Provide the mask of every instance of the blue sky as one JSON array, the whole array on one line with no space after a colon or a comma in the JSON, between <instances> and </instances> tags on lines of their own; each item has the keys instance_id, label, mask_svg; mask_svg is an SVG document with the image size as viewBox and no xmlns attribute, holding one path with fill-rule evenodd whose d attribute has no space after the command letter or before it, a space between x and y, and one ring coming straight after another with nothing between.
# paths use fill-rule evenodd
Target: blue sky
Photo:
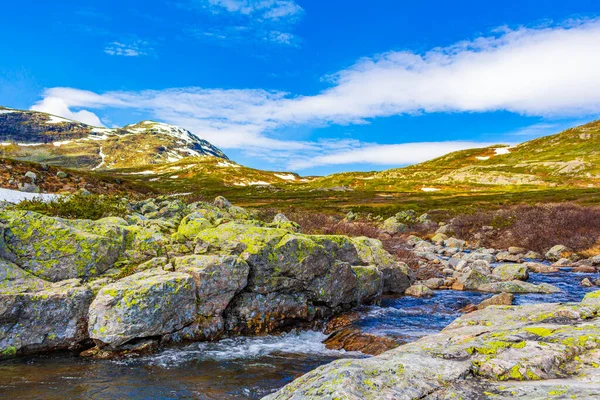
<instances>
[{"instance_id":1,"label":"blue sky","mask_svg":"<svg viewBox=\"0 0 600 400\"><path fill-rule=\"evenodd\" d=\"M304 175L353 170L380 170L422 161L456 149L499 143L515 143L559 131L573 125L598 118L600 111L600 8L596 0L548 1L433 1L407 2L395 0L356 1L344 0L217 0L111 1L11 2L2 5L0 68L0 104L16 108L31 108L98 125L121 126L147 118L181 125L221 147L233 160L255 168L296 171Z\"/></svg>"}]
</instances>

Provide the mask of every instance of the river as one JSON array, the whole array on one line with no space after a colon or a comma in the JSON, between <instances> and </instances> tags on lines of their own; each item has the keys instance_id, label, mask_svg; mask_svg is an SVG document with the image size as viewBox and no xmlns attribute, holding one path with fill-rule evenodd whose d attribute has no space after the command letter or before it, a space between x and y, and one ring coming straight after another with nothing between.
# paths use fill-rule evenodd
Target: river
<instances>
[{"instance_id":1,"label":"river","mask_svg":"<svg viewBox=\"0 0 600 400\"><path fill-rule=\"evenodd\" d=\"M339 358L365 357L359 354L327 350L321 342L327 337L319 332L292 332L281 336L227 339L214 343L197 343L181 347L165 349L151 356L120 360L96 360L84 359L68 353L19 358L0 362L0 397L10 399L256 399L274 391L314 368ZM460 315L459 309L470 303L477 303L492 295L487 293L451 291L436 291L434 298L422 299L402 296L384 298L379 306L360 307L361 319L354 323L367 332L395 337L401 342L411 342L425 335L438 332ZM587 292L599 289L581 287L579 282L586 277L592 279L599 278L600 274L576 274L565 270L552 274L530 274L529 282L554 284L563 291L552 295L534 294L516 295L515 304L580 301Z\"/></svg>"}]
</instances>

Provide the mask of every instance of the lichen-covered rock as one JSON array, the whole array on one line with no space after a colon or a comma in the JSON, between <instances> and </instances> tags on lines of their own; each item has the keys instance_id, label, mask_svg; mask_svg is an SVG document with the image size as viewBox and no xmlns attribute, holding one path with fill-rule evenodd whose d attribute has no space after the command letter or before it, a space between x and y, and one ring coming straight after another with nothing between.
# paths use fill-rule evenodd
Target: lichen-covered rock
<instances>
[{"instance_id":1,"label":"lichen-covered rock","mask_svg":"<svg viewBox=\"0 0 600 400\"><path fill-rule=\"evenodd\" d=\"M434 293L431 289L424 285L413 285L406 290L405 294L409 296L421 298L419 297L430 297L434 295Z\"/></svg>"},{"instance_id":2,"label":"lichen-covered rock","mask_svg":"<svg viewBox=\"0 0 600 400\"><path fill-rule=\"evenodd\" d=\"M383 291L384 294L403 294L407 288L410 287L414 279L414 274L405 262L400 262L392 265L387 264L379 267L378 268L382 274L384 284Z\"/></svg>"},{"instance_id":3,"label":"lichen-covered rock","mask_svg":"<svg viewBox=\"0 0 600 400\"><path fill-rule=\"evenodd\" d=\"M89 308L89 336L100 344L115 348L135 338L159 336L171 333L192 323L196 317L196 288L193 278L188 274L177 272L170 273L159 269L153 269L132 275L117 282L106 286L101 289Z\"/></svg>"},{"instance_id":4,"label":"lichen-covered rock","mask_svg":"<svg viewBox=\"0 0 600 400\"><path fill-rule=\"evenodd\" d=\"M583 303L529 305L520 307L508 306L489 307L466 315L456 320L439 334L429 336L368 359L338 360L312 371L265 398L269 400L298 399L346 399L350 400L377 399L412 399L417 398L440 399L465 398L471 399L496 398L510 399L516 397L530 399L563 398L596 398L600 392L597 382L599 376L597 358L600 354L600 317L597 313L600 308L600 291L587 295Z\"/></svg>"},{"instance_id":5,"label":"lichen-covered rock","mask_svg":"<svg viewBox=\"0 0 600 400\"><path fill-rule=\"evenodd\" d=\"M516 280L512 281L494 282L481 285L476 289L480 291L496 293L506 292L509 293L538 293L547 294L560 292L560 289L552 285L543 283L538 285L521 281Z\"/></svg>"},{"instance_id":6,"label":"lichen-covered rock","mask_svg":"<svg viewBox=\"0 0 600 400\"><path fill-rule=\"evenodd\" d=\"M557 261L562 258L568 258L572 253L572 251L567 247L563 245L556 245L551 248L547 253L546 251L545 258L548 260L553 261Z\"/></svg>"},{"instance_id":7,"label":"lichen-covered rock","mask_svg":"<svg viewBox=\"0 0 600 400\"><path fill-rule=\"evenodd\" d=\"M560 269L559 268L544 264L535 262L527 262L523 264L527 267L527 268L529 272L540 273L555 273L560 271Z\"/></svg>"},{"instance_id":8,"label":"lichen-covered rock","mask_svg":"<svg viewBox=\"0 0 600 400\"><path fill-rule=\"evenodd\" d=\"M335 262L328 270L325 274L314 279L308 287L311 300L318 303L323 303L330 307L335 307L343 303L352 304L355 302L354 292L356 288L358 280L357 276L350 264L343 262Z\"/></svg>"},{"instance_id":9,"label":"lichen-covered rock","mask_svg":"<svg viewBox=\"0 0 600 400\"><path fill-rule=\"evenodd\" d=\"M529 278L528 269L526 265L522 264L502 264L495 267L493 271L493 275L497 277L503 281L522 280L526 280Z\"/></svg>"},{"instance_id":10,"label":"lichen-covered rock","mask_svg":"<svg viewBox=\"0 0 600 400\"><path fill-rule=\"evenodd\" d=\"M197 310L198 314L204 317L220 316L234 296L246 286L249 270L248 264L239 257L231 256L207 255L193 255L175 258L171 261L177 272L183 272L191 275L195 283Z\"/></svg>"},{"instance_id":11,"label":"lichen-covered rock","mask_svg":"<svg viewBox=\"0 0 600 400\"><path fill-rule=\"evenodd\" d=\"M198 212L194 212L184 217L179 226L177 233L182 237L189 240L194 238L199 232L205 229L211 228L212 226L211 222L202 214Z\"/></svg>"},{"instance_id":12,"label":"lichen-covered rock","mask_svg":"<svg viewBox=\"0 0 600 400\"><path fill-rule=\"evenodd\" d=\"M40 291L50 286L50 283L43 280L31 274L17 266L17 265L2 259L0 259L0 294L13 294L30 291L31 292Z\"/></svg>"},{"instance_id":13,"label":"lichen-covered rock","mask_svg":"<svg viewBox=\"0 0 600 400\"><path fill-rule=\"evenodd\" d=\"M332 263L332 258L323 247L306 235L294 234L282 229L249 226L237 223L226 223L215 228L202 231L197 237L197 241L204 243L208 246L208 251L212 250L229 254L240 254L252 268L253 273L249 281L249 289L264 294L281 290L298 291L306 289L308 284L316 277L324 274Z\"/></svg>"},{"instance_id":14,"label":"lichen-covered rock","mask_svg":"<svg viewBox=\"0 0 600 400\"><path fill-rule=\"evenodd\" d=\"M407 230L407 228L408 228L406 224L398 221L395 217L390 217L383 222L382 227L383 230L388 233L391 234L401 233Z\"/></svg>"},{"instance_id":15,"label":"lichen-covered rock","mask_svg":"<svg viewBox=\"0 0 600 400\"><path fill-rule=\"evenodd\" d=\"M396 263L394 257L384 249L380 240L364 237L356 237L351 239L354 245L360 260L363 265L375 265L380 268L389 267L394 268Z\"/></svg>"},{"instance_id":16,"label":"lichen-covered rock","mask_svg":"<svg viewBox=\"0 0 600 400\"><path fill-rule=\"evenodd\" d=\"M22 354L74 348L88 337L87 330L87 311L92 299L92 293L88 286L80 286L77 281L65 281L47 287L40 291L29 293L0 293L0 358Z\"/></svg>"},{"instance_id":17,"label":"lichen-covered rock","mask_svg":"<svg viewBox=\"0 0 600 400\"><path fill-rule=\"evenodd\" d=\"M371 265L372 266L351 266L357 278L356 293L356 301L358 304L369 303L376 301L381 297L384 285L383 282L383 275L379 269L375 266Z\"/></svg>"},{"instance_id":18,"label":"lichen-covered rock","mask_svg":"<svg viewBox=\"0 0 600 400\"><path fill-rule=\"evenodd\" d=\"M25 270L40 278L54 282L75 278L87 279L100 274L110 268L119 259L125 243L125 229L113 219L94 221L70 221L59 218L49 217L33 212L3 210L0 214L0 222L6 226L4 230L4 243L1 256L15 263Z\"/></svg>"},{"instance_id":19,"label":"lichen-covered rock","mask_svg":"<svg viewBox=\"0 0 600 400\"><path fill-rule=\"evenodd\" d=\"M490 275L484 274L476 270L469 269L459 275L457 280L453 288L459 290L480 290L479 288L486 284L495 283L498 279Z\"/></svg>"},{"instance_id":20,"label":"lichen-covered rock","mask_svg":"<svg viewBox=\"0 0 600 400\"><path fill-rule=\"evenodd\" d=\"M252 293L242 293L235 298L225 314L226 326L227 330L235 334L253 334L277 332L285 327L301 322L309 320L314 316L311 312L307 296L303 294L269 293L268 294Z\"/></svg>"}]
</instances>

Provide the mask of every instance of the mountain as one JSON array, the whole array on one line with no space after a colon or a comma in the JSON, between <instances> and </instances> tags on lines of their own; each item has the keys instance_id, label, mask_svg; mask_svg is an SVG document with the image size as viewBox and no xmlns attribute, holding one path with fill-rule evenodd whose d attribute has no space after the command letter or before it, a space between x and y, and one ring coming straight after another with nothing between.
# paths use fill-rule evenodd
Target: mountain
<instances>
[{"instance_id":1,"label":"mountain","mask_svg":"<svg viewBox=\"0 0 600 400\"><path fill-rule=\"evenodd\" d=\"M407 167L367 173L348 173L336 174L313 180L310 185L317 187L343 185L359 190L394 191L422 191L426 192L487 190L498 188L505 190L509 188L578 187L600 187L600 121L595 121L584 125L572 128L557 134L536 139L511 147L504 145L498 145L485 148L457 151L429 161Z\"/></svg>"},{"instance_id":2,"label":"mountain","mask_svg":"<svg viewBox=\"0 0 600 400\"><path fill-rule=\"evenodd\" d=\"M18 110L0 107L0 157L44 163L63 167L94 170L105 170L175 162L188 157L210 156L225 160L227 156L220 150L205 140L182 128L152 121L145 121L120 128L105 128L95 127L46 113Z\"/></svg>"}]
</instances>

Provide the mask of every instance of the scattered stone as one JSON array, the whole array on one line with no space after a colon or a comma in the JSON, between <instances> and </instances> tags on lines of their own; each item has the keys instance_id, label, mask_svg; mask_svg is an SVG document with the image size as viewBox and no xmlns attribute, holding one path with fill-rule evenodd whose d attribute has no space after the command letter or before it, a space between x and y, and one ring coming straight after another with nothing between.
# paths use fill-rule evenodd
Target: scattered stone
<instances>
[{"instance_id":1,"label":"scattered stone","mask_svg":"<svg viewBox=\"0 0 600 400\"><path fill-rule=\"evenodd\" d=\"M545 258L551 261L557 261L562 258L568 258L572 253L571 249L563 245L555 245L557 246L553 246L545 255Z\"/></svg>"},{"instance_id":2,"label":"scattered stone","mask_svg":"<svg viewBox=\"0 0 600 400\"><path fill-rule=\"evenodd\" d=\"M68 177L68 174L62 171L58 171L56 175L59 179L64 179Z\"/></svg>"},{"instance_id":3,"label":"scattered stone","mask_svg":"<svg viewBox=\"0 0 600 400\"><path fill-rule=\"evenodd\" d=\"M553 267L560 268L570 267L574 265L573 264L572 261L566 258L561 258L552 264Z\"/></svg>"},{"instance_id":4,"label":"scattered stone","mask_svg":"<svg viewBox=\"0 0 600 400\"><path fill-rule=\"evenodd\" d=\"M589 266L579 266L571 269L571 272L580 273L596 273L597 271L595 267Z\"/></svg>"},{"instance_id":5,"label":"scattered stone","mask_svg":"<svg viewBox=\"0 0 600 400\"><path fill-rule=\"evenodd\" d=\"M586 278L581 281L580 285L584 287L592 287L594 286L592 282L588 279L590 278Z\"/></svg>"},{"instance_id":6,"label":"scattered stone","mask_svg":"<svg viewBox=\"0 0 600 400\"><path fill-rule=\"evenodd\" d=\"M480 285L477 290L485 292L499 293L503 292L512 293L537 293L548 294L560 292L560 289L552 285L546 284L540 284L538 285L526 282L515 280L516 281L497 282Z\"/></svg>"},{"instance_id":7,"label":"scattered stone","mask_svg":"<svg viewBox=\"0 0 600 400\"><path fill-rule=\"evenodd\" d=\"M405 294L409 296L416 297L430 297L434 295L434 293L431 289L424 285L414 285L405 290Z\"/></svg>"},{"instance_id":8,"label":"scattered stone","mask_svg":"<svg viewBox=\"0 0 600 400\"><path fill-rule=\"evenodd\" d=\"M334 333L324 341L324 343L328 349L335 350L357 351L371 355L378 355L395 348L399 346L399 343L390 338L363 333L359 328L353 327L344 328Z\"/></svg>"},{"instance_id":9,"label":"scattered stone","mask_svg":"<svg viewBox=\"0 0 600 400\"><path fill-rule=\"evenodd\" d=\"M496 255L496 260L499 262L510 262L515 263L520 262L521 258L520 254L513 254L507 251L502 251L497 254Z\"/></svg>"},{"instance_id":10,"label":"scattered stone","mask_svg":"<svg viewBox=\"0 0 600 400\"><path fill-rule=\"evenodd\" d=\"M42 191L41 190L37 185L28 183L19 183L18 186L19 191L30 193L39 193Z\"/></svg>"},{"instance_id":11,"label":"scattered stone","mask_svg":"<svg viewBox=\"0 0 600 400\"><path fill-rule=\"evenodd\" d=\"M397 220L396 217L390 217L383 222L382 227L384 231L390 234L402 233L403 232L407 230L407 225Z\"/></svg>"},{"instance_id":12,"label":"scattered stone","mask_svg":"<svg viewBox=\"0 0 600 400\"><path fill-rule=\"evenodd\" d=\"M497 277L503 281L522 280L526 280L529 278L528 269L526 265L522 264L503 264L497 266L493 271L493 275Z\"/></svg>"},{"instance_id":13,"label":"scattered stone","mask_svg":"<svg viewBox=\"0 0 600 400\"><path fill-rule=\"evenodd\" d=\"M526 266L529 272L540 273L555 273L560 271L561 270L557 267L551 266L545 264L533 262L526 262L524 265Z\"/></svg>"},{"instance_id":14,"label":"scattered stone","mask_svg":"<svg viewBox=\"0 0 600 400\"><path fill-rule=\"evenodd\" d=\"M461 250L465 248L466 242L463 240L458 239L453 237L449 238L444 241L444 245L448 247L460 249Z\"/></svg>"},{"instance_id":15,"label":"scattered stone","mask_svg":"<svg viewBox=\"0 0 600 400\"><path fill-rule=\"evenodd\" d=\"M37 179L37 175L35 173L31 171L28 171L25 173L25 177L31 180L31 183L35 183Z\"/></svg>"},{"instance_id":16,"label":"scattered stone","mask_svg":"<svg viewBox=\"0 0 600 400\"><path fill-rule=\"evenodd\" d=\"M423 285L432 290L436 290L444 286L445 281L441 278L430 278L422 283Z\"/></svg>"},{"instance_id":17,"label":"scattered stone","mask_svg":"<svg viewBox=\"0 0 600 400\"><path fill-rule=\"evenodd\" d=\"M508 248L508 252L511 253L509 254L518 255L527 253L527 249L521 247L512 246Z\"/></svg>"},{"instance_id":18,"label":"scattered stone","mask_svg":"<svg viewBox=\"0 0 600 400\"><path fill-rule=\"evenodd\" d=\"M221 209L227 209L231 207L232 205L232 203L222 196L217 196L219 197L216 197L213 203L215 206Z\"/></svg>"}]
</instances>

